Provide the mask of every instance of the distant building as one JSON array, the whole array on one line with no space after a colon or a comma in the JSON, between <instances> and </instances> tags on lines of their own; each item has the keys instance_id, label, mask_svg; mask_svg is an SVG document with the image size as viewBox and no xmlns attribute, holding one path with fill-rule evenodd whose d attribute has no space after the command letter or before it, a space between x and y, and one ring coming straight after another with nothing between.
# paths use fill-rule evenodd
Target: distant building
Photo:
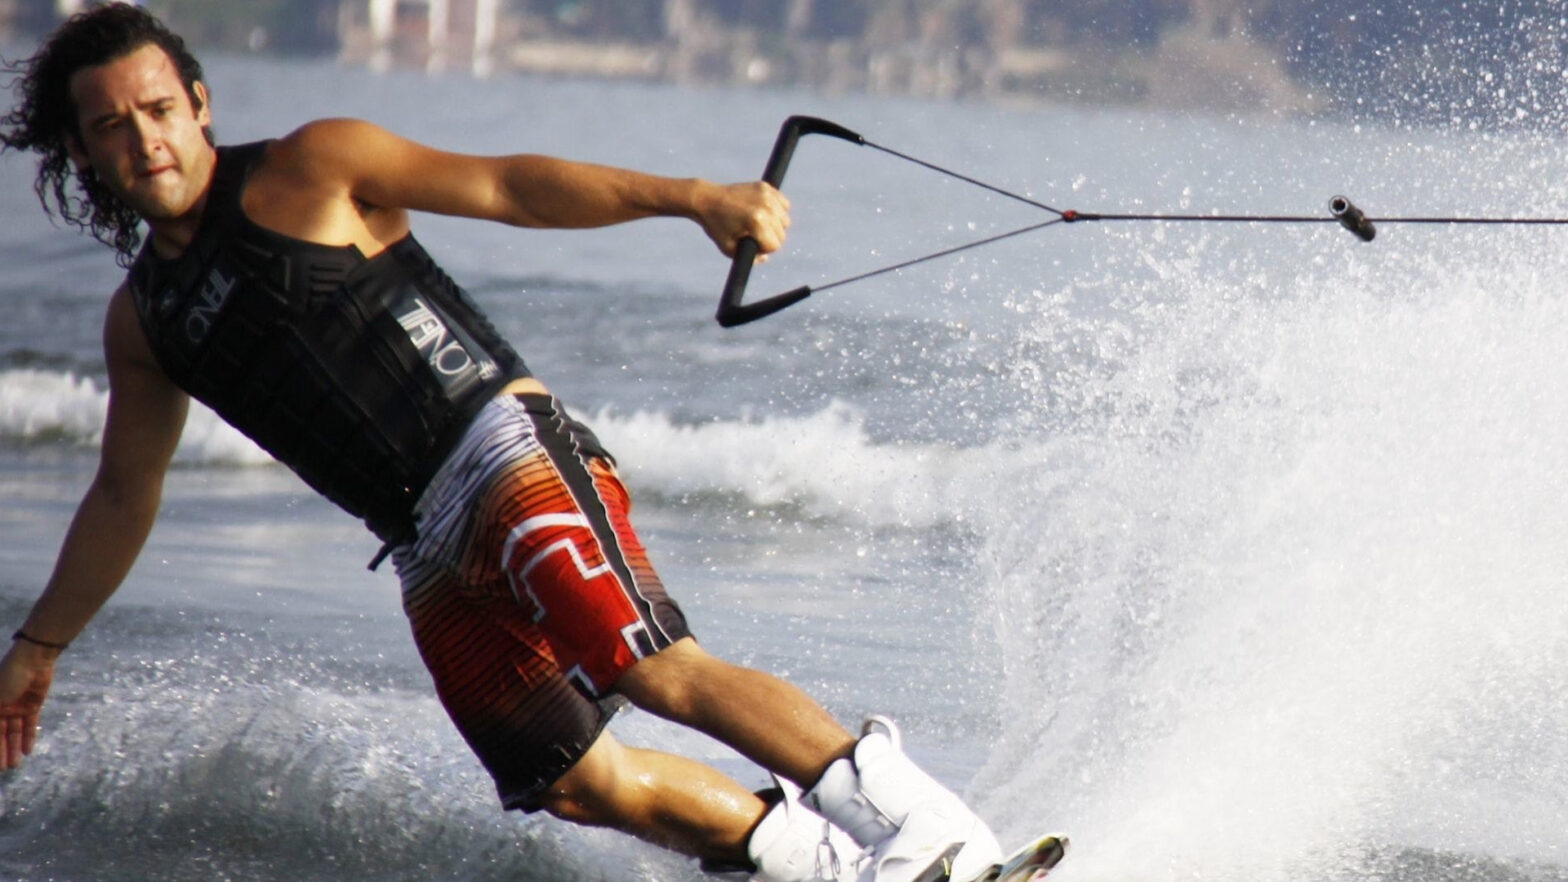
<instances>
[{"instance_id":1,"label":"distant building","mask_svg":"<svg viewBox=\"0 0 1568 882\"><path fill-rule=\"evenodd\" d=\"M466 69L481 77L490 73L496 63L494 55L501 18L501 0L342 0L339 5L338 32L343 58L366 63L378 70L396 66L415 66L431 71Z\"/></svg>"}]
</instances>

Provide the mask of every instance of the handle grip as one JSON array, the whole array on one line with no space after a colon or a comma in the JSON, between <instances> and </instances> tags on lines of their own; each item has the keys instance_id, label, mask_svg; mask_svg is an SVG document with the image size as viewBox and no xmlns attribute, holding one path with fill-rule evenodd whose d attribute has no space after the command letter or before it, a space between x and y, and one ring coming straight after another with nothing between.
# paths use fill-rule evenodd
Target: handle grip
<instances>
[{"instance_id":1,"label":"handle grip","mask_svg":"<svg viewBox=\"0 0 1568 882\"><path fill-rule=\"evenodd\" d=\"M741 303L759 247L754 239L747 237L740 241L732 262L715 317L720 325L727 328L747 323L772 314L804 299L811 294L811 286L804 286L748 304ZM794 115L785 120L779 132L761 179L775 187L780 187L799 140L803 135L820 134L838 138L860 145L865 143L861 135L830 121L812 116Z\"/></svg>"}]
</instances>

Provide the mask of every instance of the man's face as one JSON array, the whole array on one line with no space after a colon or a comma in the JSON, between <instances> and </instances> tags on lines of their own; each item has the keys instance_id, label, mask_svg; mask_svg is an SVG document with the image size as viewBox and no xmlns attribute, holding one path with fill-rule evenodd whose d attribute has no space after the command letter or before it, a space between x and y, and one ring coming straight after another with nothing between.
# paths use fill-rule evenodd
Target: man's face
<instances>
[{"instance_id":1,"label":"man's face","mask_svg":"<svg viewBox=\"0 0 1568 882\"><path fill-rule=\"evenodd\" d=\"M75 104L81 140L67 136L71 156L78 166L90 166L104 185L144 218L154 223L182 217L200 202L211 176L215 156L202 130L210 124L210 111L204 86L198 82L193 86L202 107L195 109L172 61L161 48L150 43L125 56L99 66L83 68L72 76L69 86Z\"/></svg>"}]
</instances>

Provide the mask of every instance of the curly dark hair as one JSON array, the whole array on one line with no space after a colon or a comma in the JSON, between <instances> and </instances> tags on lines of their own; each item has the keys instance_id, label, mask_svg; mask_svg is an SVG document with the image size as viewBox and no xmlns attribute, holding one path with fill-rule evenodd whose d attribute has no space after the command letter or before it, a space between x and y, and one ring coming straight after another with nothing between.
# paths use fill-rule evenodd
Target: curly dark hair
<instances>
[{"instance_id":1,"label":"curly dark hair","mask_svg":"<svg viewBox=\"0 0 1568 882\"><path fill-rule=\"evenodd\" d=\"M72 169L67 139L81 143L81 133L70 89L71 77L81 69L98 66L122 58L151 43L161 48L173 62L194 108L201 107L194 84L203 79L202 67L186 47L185 42L149 12L127 3L111 3L77 14L63 23L31 58L20 62L4 61L0 68L12 75L9 87L19 95L19 103L0 120L0 150L29 150L41 155L34 188L45 210L116 249L119 264L129 266L141 241L140 217L99 181L90 168ZM74 177L76 194L69 192Z\"/></svg>"}]
</instances>

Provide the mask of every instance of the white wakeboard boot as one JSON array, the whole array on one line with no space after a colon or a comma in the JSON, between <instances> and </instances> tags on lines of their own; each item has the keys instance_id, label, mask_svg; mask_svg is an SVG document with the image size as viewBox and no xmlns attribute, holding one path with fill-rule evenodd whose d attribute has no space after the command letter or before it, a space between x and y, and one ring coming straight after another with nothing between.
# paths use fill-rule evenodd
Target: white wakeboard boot
<instances>
[{"instance_id":1,"label":"white wakeboard boot","mask_svg":"<svg viewBox=\"0 0 1568 882\"><path fill-rule=\"evenodd\" d=\"M961 799L922 770L902 751L899 729L886 717L874 716L867 720L851 757L836 760L806 795L805 802L867 850L869 882L915 882L937 863L946 861L946 875L956 882L973 878L1004 858L993 832Z\"/></svg>"},{"instance_id":2,"label":"white wakeboard boot","mask_svg":"<svg viewBox=\"0 0 1568 882\"><path fill-rule=\"evenodd\" d=\"M748 856L756 867L752 878L753 882L870 882L869 877L862 880L861 875L866 866L862 859L864 850L853 839L803 803L800 789L790 781L774 776L782 796L767 812L752 833L747 846Z\"/></svg>"}]
</instances>

